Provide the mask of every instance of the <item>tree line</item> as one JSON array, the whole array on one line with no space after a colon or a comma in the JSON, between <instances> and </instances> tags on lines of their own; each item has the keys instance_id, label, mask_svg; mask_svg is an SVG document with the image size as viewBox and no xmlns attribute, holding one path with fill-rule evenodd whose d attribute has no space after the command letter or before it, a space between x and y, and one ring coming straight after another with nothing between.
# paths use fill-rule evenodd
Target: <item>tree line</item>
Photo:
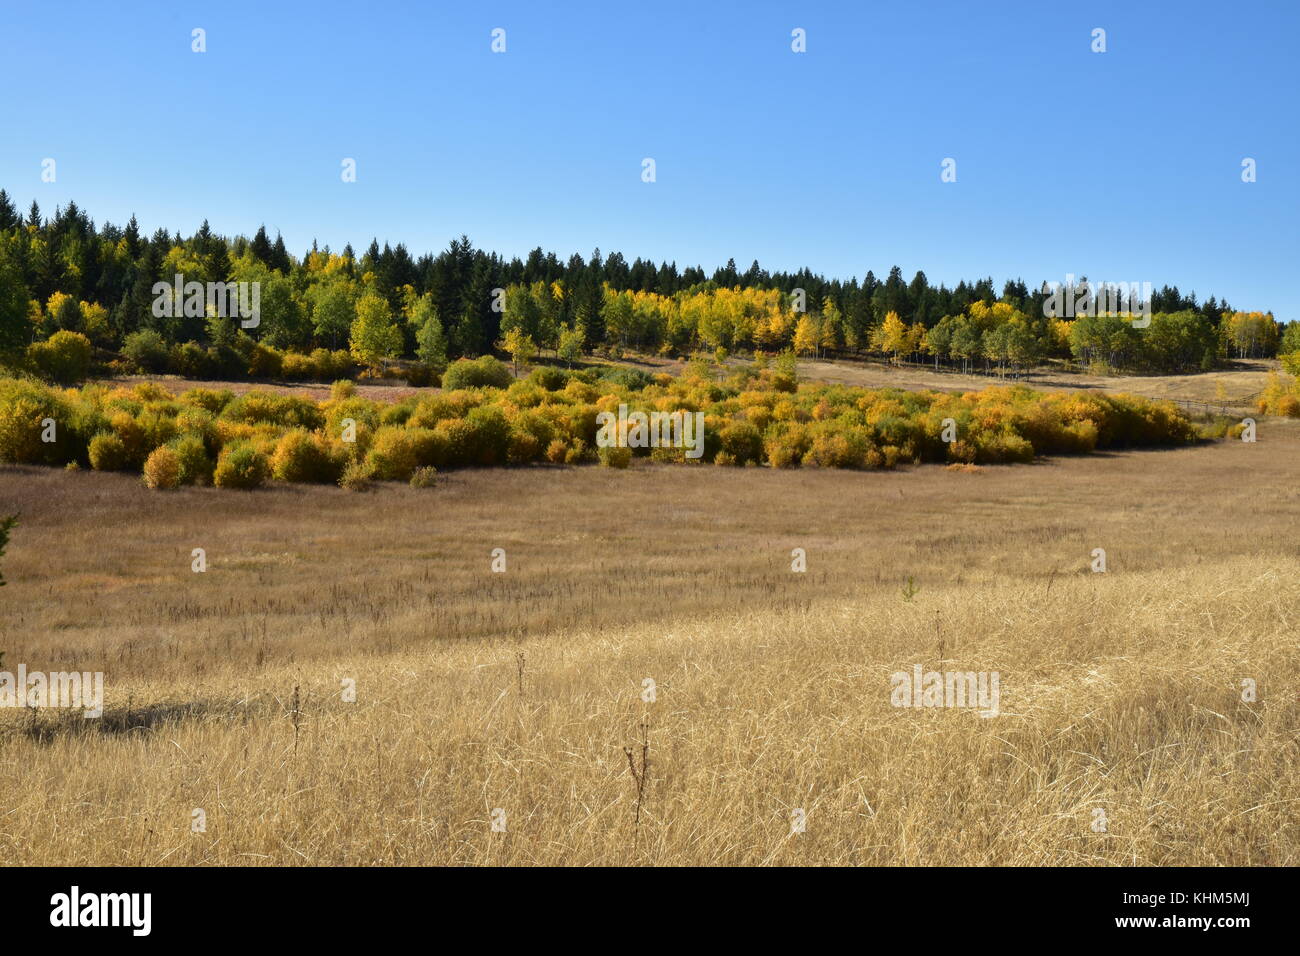
<instances>
[{"instance_id":1,"label":"tree line","mask_svg":"<svg viewBox=\"0 0 1300 956\"><path fill-rule=\"evenodd\" d=\"M697 351L793 351L815 355L872 352L968 369L1007 371L1057 356L1117 367L1184 371L1212 366L1227 356L1275 355L1285 335L1270 313L1240 313L1213 296L1203 302L1168 285L1151 292L1149 328L1115 315L1086 315L1070 320L1048 318L1043 307L1050 289L1009 279L998 293L991 278L934 286L920 270L908 281L896 265L881 280L869 269L863 279L830 279L807 270L768 273L756 261L741 272L733 260L709 275L703 268L595 252L563 259L538 247L521 260L483 251L462 235L437 254L412 255L404 245L372 242L359 256L350 244L338 253L316 244L297 257L261 227L252 238L218 236L206 221L189 238L161 229L145 237L134 217L124 226L97 224L73 201L46 218L35 201L24 217L0 189L0 351L20 351L64 332L84 337L99 350L136 357L136 364L185 364L185 355L207 357L221 366L258 368L256 348L294 355L333 353L366 364L411 357L437 370L453 359L504 349L525 359L539 349L570 359L592 350L639 350L681 355ZM155 283L171 283L178 274L188 282L260 282L260 319L256 328L244 329L234 317L174 310L157 315Z\"/></svg>"}]
</instances>

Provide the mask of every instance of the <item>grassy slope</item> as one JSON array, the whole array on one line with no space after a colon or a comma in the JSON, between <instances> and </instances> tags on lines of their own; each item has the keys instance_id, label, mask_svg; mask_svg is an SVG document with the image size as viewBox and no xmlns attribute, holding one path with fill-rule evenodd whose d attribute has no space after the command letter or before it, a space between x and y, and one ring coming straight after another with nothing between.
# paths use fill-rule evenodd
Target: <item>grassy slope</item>
<instances>
[{"instance_id":1,"label":"grassy slope","mask_svg":"<svg viewBox=\"0 0 1300 956\"><path fill-rule=\"evenodd\" d=\"M330 488L280 487L247 495L204 488L151 494L132 476L0 467L0 503L25 512L4 566L11 585L0 591L7 667L104 669L109 711L99 724L61 713L0 713L2 857L14 863L445 863L1300 863L1295 634L1300 427L1267 420L1256 443L1116 454L957 474L932 466L886 474L670 467L457 472L432 492L392 486L361 496ZM889 673L918 663L936 668L1000 672L1003 716L983 720L970 711L902 711L889 706ZM639 720L650 716L651 778L639 838L633 836L633 786L622 747L639 746ZM489 551L500 545L510 556L506 575L489 573ZM207 548L210 571L190 573L190 548ZM808 549L808 573L789 572L790 548ZM1087 571L1092 548L1107 548L1108 574ZM358 703L339 701L340 678L357 679ZM207 810L208 833L189 833L191 808ZM807 811L807 833L790 836L792 809ZM1239 700L1244 677L1259 682L1258 703ZM291 709L295 685L302 699L297 751ZM639 699L645 676L658 682L656 703ZM507 811L507 833L489 830L495 807ZM1092 831L1093 807L1106 809L1108 833ZM907 602L898 588L910 574L921 590Z\"/></svg>"}]
</instances>

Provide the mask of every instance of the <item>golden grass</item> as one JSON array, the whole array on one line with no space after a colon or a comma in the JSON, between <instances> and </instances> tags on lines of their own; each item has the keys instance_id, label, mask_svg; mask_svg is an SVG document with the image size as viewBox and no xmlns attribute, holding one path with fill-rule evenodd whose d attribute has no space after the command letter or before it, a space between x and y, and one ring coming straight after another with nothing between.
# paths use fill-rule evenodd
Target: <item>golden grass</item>
<instances>
[{"instance_id":1,"label":"golden grass","mask_svg":"<svg viewBox=\"0 0 1300 956\"><path fill-rule=\"evenodd\" d=\"M889 473L671 468L497 470L453 473L431 491L389 485L359 496L330 488L280 487L246 494L194 488L157 496L132 476L0 467L0 512L21 508L0 591L5 668L105 670L106 712L98 722L60 711L0 713L0 858L12 864L903 864L1294 865L1300 858L1297 625L1300 428L1265 421L1258 442L1068 459L961 474L936 466ZM914 666L1001 674L1001 715L891 707L889 675ZM638 748L648 718L649 772L639 831L634 834L635 788L623 747ZM190 572L190 548L207 548L209 572ZM1107 549L1108 574L1087 570L1094 547ZM791 548L807 549L808 573L790 573ZM490 573L491 548L507 549L508 572ZM206 810L207 832L189 832L193 808ZM1258 681L1258 701L1241 700L1242 679ZM356 680L357 702L342 702L341 679ZM807 832L791 833L792 811L804 810ZM641 700L644 678L656 681L655 702ZM1093 831L1095 807L1106 811L1107 832ZM491 830L494 809L505 811L506 832Z\"/></svg>"},{"instance_id":2,"label":"golden grass","mask_svg":"<svg viewBox=\"0 0 1300 956\"><path fill-rule=\"evenodd\" d=\"M1041 366L1025 372L1015 381L1041 390L1072 390L1135 395L1154 400L1170 400L1222 406L1241 414L1252 414L1256 399L1268 383L1269 375L1281 367L1277 359L1244 359L1236 361L1227 369L1178 375L1099 375L1084 371L1067 371L1058 366ZM799 367L800 380L873 388L900 388L910 390L979 390L999 381L996 376L963 373L950 369L937 370L924 363L892 366L878 359L864 361L842 360L800 360Z\"/></svg>"},{"instance_id":3,"label":"golden grass","mask_svg":"<svg viewBox=\"0 0 1300 956\"><path fill-rule=\"evenodd\" d=\"M1045 390L1073 390L1136 395L1155 400L1171 400L1224 406L1244 414L1253 414L1258 396L1267 388L1269 376L1282 368L1277 359L1246 359L1235 361L1230 368L1204 373L1177 375L1096 375L1085 372L1068 373L1058 368L1045 366L1026 371L1016 382ZM804 360L798 362L800 381L870 388L899 388L907 390L977 391L1002 382L996 376L963 374L951 369L936 370L924 363L892 366L877 358L866 360ZM239 382L185 379L177 376L133 375L102 380L108 385L127 386L150 381L178 394L189 388L229 389L238 395L254 389L320 401L329 397L329 385L321 383L287 382ZM653 374L662 372L677 376L685 370L687 362L644 354L617 361L588 356L584 364L634 368ZM411 387L401 380L361 380L356 383L357 394L370 400L394 402L409 396L433 392L437 389ZM725 362L730 369L751 364L747 357L732 357Z\"/></svg>"}]
</instances>

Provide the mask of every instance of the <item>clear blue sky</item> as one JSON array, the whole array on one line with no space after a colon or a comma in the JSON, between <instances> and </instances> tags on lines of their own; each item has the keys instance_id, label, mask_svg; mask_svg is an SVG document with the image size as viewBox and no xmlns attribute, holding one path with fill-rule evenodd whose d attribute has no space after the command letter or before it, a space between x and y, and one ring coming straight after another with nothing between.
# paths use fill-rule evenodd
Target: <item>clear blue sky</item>
<instances>
[{"instance_id":1,"label":"clear blue sky","mask_svg":"<svg viewBox=\"0 0 1300 956\"><path fill-rule=\"evenodd\" d=\"M18 2L2 0L0 38L6 93L0 100L0 183L24 209L34 197L47 212L73 198L96 218L192 232L206 216L221 234L252 234L262 222L299 254L310 245L404 241L413 254L438 250L462 231L483 248L519 256L538 245L563 255L600 249L713 268L734 257L742 270L755 257L769 270L808 267L832 277L924 269L933 282L982 277L1062 280L1068 271L1108 281L1146 281L1225 296L1238 308L1272 308L1279 319L1299 319L1300 184L1296 60L1300 39L1300 2L1145 2L641 3L526 3ZM1240 182L1242 157L1257 159L1258 183ZM489 52L492 28L507 29L507 53ZM207 53L190 52L192 27L207 29ZM358 182L340 182L342 158L357 159ZM957 159L957 183L939 182L944 157ZM806 29L808 53L791 53L790 31ZM1092 28L1107 30L1107 53L1090 52ZM57 159L57 183L39 181L44 157ZM658 182L641 182L642 157L656 159Z\"/></svg>"}]
</instances>

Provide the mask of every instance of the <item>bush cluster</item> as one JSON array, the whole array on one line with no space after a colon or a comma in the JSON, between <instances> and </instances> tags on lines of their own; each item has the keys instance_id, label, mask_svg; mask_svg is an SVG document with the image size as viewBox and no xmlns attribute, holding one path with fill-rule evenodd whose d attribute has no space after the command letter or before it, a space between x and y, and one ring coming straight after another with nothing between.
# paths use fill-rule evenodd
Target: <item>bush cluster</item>
<instances>
[{"instance_id":1,"label":"bush cluster","mask_svg":"<svg viewBox=\"0 0 1300 956\"><path fill-rule=\"evenodd\" d=\"M1270 377L1267 385L1257 402L1257 409L1262 414L1270 414L1293 418L1300 418L1300 377L1285 381L1274 372Z\"/></svg>"},{"instance_id":2,"label":"bush cluster","mask_svg":"<svg viewBox=\"0 0 1300 956\"><path fill-rule=\"evenodd\" d=\"M172 374L194 379L279 379L295 381L329 381L354 375L358 368L348 351L318 348L308 353L281 351L245 337L237 338L232 345L204 345L188 342L169 346L160 334L152 330L142 330L126 335L122 349L127 371L148 374ZM73 379L54 379L61 382L80 381L86 375Z\"/></svg>"},{"instance_id":3,"label":"bush cluster","mask_svg":"<svg viewBox=\"0 0 1300 956\"><path fill-rule=\"evenodd\" d=\"M469 388L507 388L513 381L513 376L506 365L489 354L473 360L463 358L456 361L443 373L443 388L450 390Z\"/></svg>"},{"instance_id":4,"label":"bush cluster","mask_svg":"<svg viewBox=\"0 0 1300 956\"><path fill-rule=\"evenodd\" d=\"M0 379L0 461L138 471L154 489L206 484L246 490L274 480L364 488L372 481L430 482L443 469L548 463L596 463L623 469L640 457L672 462L704 461L720 465L875 469L922 462L981 464L1029 462L1039 455L1082 454L1106 448L1181 444L1196 439L1191 423L1171 404L1125 395L1037 392L1027 388L1002 386L958 394L804 384L793 391L774 369L742 368L722 383L695 369L679 377L636 378L621 372L540 370L516 382L498 361L455 363L447 372L448 389L384 404L358 396L352 382L335 382L330 398L319 402L256 390L237 396L228 390L194 388L176 395L152 383L112 389L97 385L65 390L22 379ZM597 415L616 411L621 403L640 411L704 413L703 456L688 460L681 448L597 448ZM42 441L42 422L56 422L55 441ZM449 388L465 380L505 383Z\"/></svg>"},{"instance_id":5,"label":"bush cluster","mask_svg":"<svg viewBox=\"0 0 1300 956\"><path fill-rule=\"evenodd\" d=\"M69 385L83 381L89 373L92 354L91 341L84 335L78 332L58 331L47 340L30 344L27 350L27 359L40 375L58 384Z\"/></svg>"}]
</instances>

